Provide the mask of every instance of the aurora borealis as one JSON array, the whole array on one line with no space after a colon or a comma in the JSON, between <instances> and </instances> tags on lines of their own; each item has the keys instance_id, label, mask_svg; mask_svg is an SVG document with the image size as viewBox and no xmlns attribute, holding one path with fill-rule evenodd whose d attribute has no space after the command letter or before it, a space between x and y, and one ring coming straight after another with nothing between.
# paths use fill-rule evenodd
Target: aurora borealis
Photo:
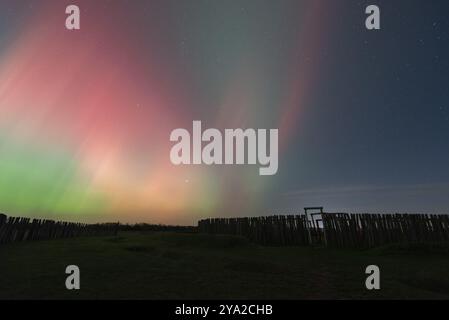
<instances>
[{"instance_id":1,"label":"aurora borealis","mask_svg":"<svg viewBox=\"0 0 449 320\"><path fill-rule=\"evenodd\" d=\"M449 204L443 195L449 191L448 52L448 21L443 19L447 5L442 1L432 8L420 5L423 1L402 10L386 2L383 29L377 33L364 30L363 0L344 5L342 1L137 1L60 1L1 0L0 8L0 211L15 215L91 221L119 220L124 222L191 223L202 217L263 214L321 204L337 209L384 210L449 210ZM259 176L257 168L249 166L173 166L169 158L171 129L191 126L193 120L200 120L211 128L279 128L279 173L272 177ZM81 30L69 31L64 28L65 6L75 3L81 8ZM380 191L392 190L396 200L377 206L367 190L378 200ZM415 21L420 9L426 17L413 25L414 35L402 24ZM421 203L410 202L408 192L412 189L421 199ZM400 13L402 22L391 22ZM420 39L429 46L420 50Z\"/></svg>"}]
</instances>

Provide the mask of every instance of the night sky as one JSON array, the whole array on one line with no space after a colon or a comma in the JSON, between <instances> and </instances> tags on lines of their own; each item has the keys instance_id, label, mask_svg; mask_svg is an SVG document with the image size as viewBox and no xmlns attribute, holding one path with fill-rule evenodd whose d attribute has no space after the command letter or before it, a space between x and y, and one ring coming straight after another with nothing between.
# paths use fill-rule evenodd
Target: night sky
<instances>
[{"instance_id":1,"label":"night sky","mask_svg":"<svg viewBox=\"0 0 449 320\"><path fill-rule=\"evenodd\" d=\"M196 1L60 1L0 0L0 211L13 215L85 221L108 221L170 223L193 223L203 217L264 215L276 213L300 213L305 206L324 206L327 211L370 212L449 213L449 4L448 0L366 1L266 1L260 0ZM193 120L201 120L206 128L279 128L279 168L276 176L258 176L258 166L174 166L170 161L170 132L177 127L191 129ZM65 6L76 3L81 9L81 30L70 31L65 28ZM381 30L366 30L365 6L377 4L381 11Z\"/></svg>"}]
</instances>

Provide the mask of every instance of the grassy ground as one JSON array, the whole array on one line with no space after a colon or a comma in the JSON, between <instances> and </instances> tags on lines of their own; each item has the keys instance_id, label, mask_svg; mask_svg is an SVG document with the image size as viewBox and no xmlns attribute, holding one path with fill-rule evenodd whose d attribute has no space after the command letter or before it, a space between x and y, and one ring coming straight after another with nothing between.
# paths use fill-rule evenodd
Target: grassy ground
<instances>
[{"instance_id":1,"label":"grassy ground","mask_svg":"<svg viewBox=\"0 0 449 320\"><path fill-rule=\"evenodd\" d=\"M7 299L100 298L125 299L131 298L144 299L302 299L343 299L360 298L364 299L393 298L449 298L449 245L392 246L362 251L299 247L263 247L254 245L239 237L165 233L123 233L116 237L98 238L83 238L22 243L0 246L0 299ZM381 290L369 291L365 289L365 267L370 264L377 264L381 270ZM70 264L79 265L81 272L81 290L71 291L65 289L65 267Z\"/></svg>"}]
</instances>

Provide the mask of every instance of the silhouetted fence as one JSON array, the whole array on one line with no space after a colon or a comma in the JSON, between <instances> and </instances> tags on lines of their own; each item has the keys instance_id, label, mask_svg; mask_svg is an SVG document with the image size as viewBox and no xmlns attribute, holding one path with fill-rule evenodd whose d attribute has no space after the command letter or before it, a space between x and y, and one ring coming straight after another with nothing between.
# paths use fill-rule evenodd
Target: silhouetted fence
<instances>
[{"instance_id":1,"label":"silhouetted fence","mask_svg":"<svg viewBox=\"0 0 449 320\"><path fill-rule=\"evenodd\" d=\"M329 213L322 215L325 244L334 247L372 247L391 243L406 242L436 242L449 241L449 215L417 214L357 214L335 213Z\"/></svg>"},{"instance_id":2,"label":"silhouetted fence","mask_svg":"<svg viewBox=\"0 0 449 320\"><path fill-rule=\"evenodd\" d=\"M257 243L265 245L278 245L282 246L295 245L308 245L312 244L325 245L331 247L372 247L390 243L403 242L417 242L430 241L434 242L449 241L449 215L413 214L372 214L318 213L322 219L316 219L306 211L306 215L284 215L261 217L239 218L223 218L207 219L199 221L198 226L199 232L218 234L230 234L244 236Z\"/></svg>"},{"instance_id":3,"label":"silhouetted fence","mask_svg":"<svg viewBox=\"0 0 449 320\"><path fill-rule=\"evenodd\" d=\"M19 217L8 217L4 214L0 214L0 244L14 242L38 240L42 240L62 238L67 238L83 236L103 236L116 235L118 230L119 223L89 224L55 221L51 220L34 219Z\"/></svg>"}]
</instances>

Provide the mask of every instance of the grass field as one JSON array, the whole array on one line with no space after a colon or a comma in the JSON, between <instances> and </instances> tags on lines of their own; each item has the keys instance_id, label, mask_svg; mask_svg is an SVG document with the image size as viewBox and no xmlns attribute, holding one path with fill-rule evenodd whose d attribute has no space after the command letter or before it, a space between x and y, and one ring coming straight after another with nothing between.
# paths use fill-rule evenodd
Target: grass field
<instances>
[{"instance_id":1,"label":"grass field","mask_svg":"<svg viewBox=\"0 0 449 320\"><path fill-rule=\"evenodd\" d=\"M239 237L195 234L157 233L131 233L120 233L118 237L69 239L21 243L0 246L0 299L9 299L159 299L331 299L428 298L449 299L449 245L396 245L368 250L336 250L306 247L265 247L254 245ZM365 287L365 267L371 264L379 265L381 272L381 291L368 291ZM65 289L65 267L70 264L78 265L81 271L81 290L71 291Z\"/></svg>"}]
</instances>

